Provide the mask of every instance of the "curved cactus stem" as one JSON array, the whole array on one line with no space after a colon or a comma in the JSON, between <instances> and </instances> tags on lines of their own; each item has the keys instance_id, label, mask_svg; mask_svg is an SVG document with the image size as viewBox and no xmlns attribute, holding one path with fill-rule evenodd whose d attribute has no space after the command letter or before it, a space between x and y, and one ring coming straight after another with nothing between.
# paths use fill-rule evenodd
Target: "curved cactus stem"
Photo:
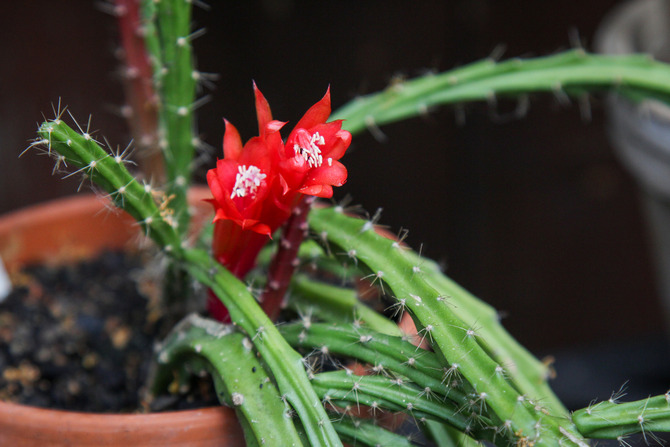
<instances>
[{"instance_id":1,"label":"curved cactus stem","mask_svg":"<svg viewBox=\"0 0 670 447\"><path fill-rule=\"evenodd\" d=\"M567 415L567 410L546 383L550 373L548 366L537 359L524 347L515 340L502 326L497 311L491 306L473 295L445 275L437 264L431 260L421 257L417 253L408 250L404 254L412 264L420 267L422 276L426 282L443 294L445 299L468 327L477 327L477 332L486 342L491 355L498 364L502 365L506 368L505 372L520 390L528 395L542 400L542 405L555 414Z\"/></svg>"},{"instance_id":2,"label":"curved cactus stem","mask_svg":"<svg viewBox=\"0 0 670 447\"><path fill-rule=\"evenodd\" d=\"M407 447L414 446L412 442L405 437L392 432L372 423L366 421L341 419L334 422L334 426L344 441L351 443L356 446L362 445L371 447L382 446Z\"/></svg>"},{"instance_id":3,"label":"curved cactus stem","mask_svg":"<svg viewBox=\"0 0 670 447\"><path fill-rule=\"evenodd\" d=\"M464 406L470 404L470 399L462 389L449 386L444 377L445 371L435 353L418 349L413 345L399 337L390 336L362 328L354 329L347 327L316 323L306 327L300 324L292 324L280 326L279 331L293 347L319 351L325 346L329 354L336 354L353 358L371 365L381 374L393 373L408 378L424 390L428 389L442 399L448 398L457 404Z\"/></svg>"},{"instance_id":4,"label":"curved cactus stem","mask_svg":"<svg viewBox=\"0 0 670 447\"><path fill-rule=\"evenodd\" d=\"M649 445L648 439L655 439L653 432L670 432L670 391L666 394L632 402L618 403L613 399L595 404L583 409L574 412L571 417L577 427L583 435L590 438L611 439L625 439L626 435L641 433Z\"/></svg>"},{"instance_id":5,"label":"curved cactus stem","mask_svg":"<svg viewBox=\"0 0 670 447\"><path fill-rule=\"evenodd\" d=\"M327 321L337 321L351 324L359 322L367 327L386 334L401 335L397 325L393 322L367 306L359 300L357 294L354 290L329 284L311 279L305 275L296 275L292 282L288 305L300 312L310 314L317 318Z\"/></svg>"},{"instance_id":6,"label":"curved cactus stem","mask_svg":"<svg viewBox=\"0 0 670 447\"><path fill-rule=\"evenodd\" d=\"M426 431L428 435L435 443L437 447L481 447L481 443L453 427L446 424L426 424Z\"/></svg>"},{"instance_id":7,"label":"curved cactus stem","mask_svg":"<svg viewBox=\"0 0 670 447\"><path fill-rule=\"evenodd\" d=\"M243 334L234 332L234 327L223 325L216 321L205 319L194 314L187 317L175 327L158 352L161 361L160 368L167 371L158 374L169 378L171 369L186 364L193 375L206 369L214 378L217 394L221 401L235 409L245 433L245 441L249 446L271 445L294 446L302 445L300 434L289 416L291 411L257 357L252 344ZM377 445L412 446L411 442L404 437L368 422L337 417L333 424L335 429L342 438L363 445L373 446Z\"/></svg>"},{"instance_id":8,"label":"curved cactus stem","mask_svg":"<svg viewBox=\"0 0 670 447\"><path fill-rule=\"evenodd\" d=\"M99 145L87 131L76 131L59 118L43 122L38 131L39 138L33 145L42 146L43 150L73 171L70 175L78 173L104 189L115 204L133 216L148 236L155 240L157 244L167 250L180 251L181 238L176 230L177 223L173 218L174 213L166 197L159 206L154 200L155 191L148 185L139 183L126 168L122 157L109 153Z\"/></svg>"},{"instance_id":9,"label":"curved cactus stem","mask_svg":"<svg viewBox=\"0 0 670 447\"><path fill-rule=\"evenodd\" d=\"M460 372L471 384L503 422L510 425L520 440L532 441L537 445L554 445L559 439L566 440L565 431L579 440L580 436L565 414L552 414L534 400L546 397L537 394L535 389L520 391L515 383L509 378L504 365L499 364L492 355L491 341L481 336L478 326L468 325L458 314L457 309L450 304L446 295L427 281L421 271L421 265L417 265L405 254L408 250L398 243L387 239L376 233L372 222L346 216L331 207L312 211L309 219L310 225L317 234L324 235L330 245L338 247L339 252L347 253L354 249L360 266L365 265L376 280L389 286L396 299L401 300L419 324L423 340L429 342L445 359L448 365L457 365ZM576 442L568 439L571 444Z\"/></svg>"},{"instance_id":10,"label":"curved cactus stem","mask_svg":"<svg viewBox=\"0 0 670 447\"><path fill-rule=\"evenodd\" d=\"M490 428L493 424L484 413L480 414L474 410L468 411L450 402L432 398L422 393L421 389L412 383L397 383L391 378L380 376L357 376L345 371L336 371L316 374L312 380L313 387L322 397L326 403L333 401L346 402L353 404L353 408L360 409L360 404L369 407L368 411L373 412L387 409L394 412L404 411L418 419L427 418L450 424L462 432L469 433L480 439L492 440L495 434Z\"/></svg>"},{"instance_id":11,"label":"curved cactus stem","mask_svg":"<svg viewBox=\"0 0 670 447\"><path fill-rule=\"evenodd\" d=\"M277 384L279 391L291 405L300 419L308 438L313 445L340 446L341 442L311 385L304 368L302 357L288 345L270 319L263 312L245 285L219 264L205 251L193 249L183 251L179 259L192 277L212 290L229 310L233 323L247 334L260 354Z\"/></svg>"},{"instance_id":12,"label":"curved cactus stem","mask_svg":"<svg viewBox=\"0 0 670 447\"><path fill-rule=\"evenodd\" d=\"M274 445L301 446L302 442L291 418L285 416L290 412L290 408L282 399L274 384L258 360L252 343L242 334L234 331L234 327L222 325L211 320L206 320L192 313L175 327L162 346L158 355L162 361L160 367L165 368L187 364L192 371L207 370L213 377L218 397L220 401L234 408L245 431L245 439L248 445Z\"/></svg>"},{"instance_id":13,"label":"curved cactus stem","mask_svg":"<svg viewBox=\"0 0 670 447\"><path fill-rule=\"evenodd\" d=\"M293 280L289 302L289 306L295 309L302 317L302 324L284 325L279 327L281 333L294 348L311 348L317 350L326 346L332 353L350 357L374 365L382 373L393 372L407 375L425 390L424 392L433 393L432 387L443 388L442 370L439 362L421 367L424 361L420 360L417 366L415 357L435 354L424 351L417 353L415 347L401 339L402 333L397 325L368 307L358 299L356 292L347 288L334 286L310 279L305 275L298 275ZM450 447L454 445L468 446L478 444L470 438L440 422L429 420L420 428L440 447ZM334 267L336 273L340 271L340 264L334 260L324 258L320 247L313 245L314 241L306 241L301 252L312 261L329 269ZM312 317L340 325L313 324ZM354 330L343 325L356 325L358 321L365 327ZM433 373L431 379L423 380L417 374ZM380 354L392 346L390 357ZM454 393L445 387L445 393L453 397ZM351 347L362 348L360 353ZM367 328L377 331L374 335ZM389 334L397 337L389 337L381 334ZM396 347L392 341L398 342ZM417 368L409 368L410 364ZM367 342L360 343L361 339Z\"/></svg>"},{"instance_id":14,"label":"curved cactus stem","mask_svg":"<svg viewBox=\"0 0 670 447\"><path fill-rule=\"evenodd\" d=\"M500 62L488 59L438 74L431 74L393 85L383 91L354 99L333 113L330 119L344 119L343 127L354 135L368 128L423 115L434 106L474 101L489 100L497 95L517 97L528 93L541 92L577 96L590 92L609 90L618 91L636 98L670 99L670 66L645 55L628 55L618 56L589 54L581 50L573 50L550 56L527 59L518 58Z\"/></svg>"}]
</instances>

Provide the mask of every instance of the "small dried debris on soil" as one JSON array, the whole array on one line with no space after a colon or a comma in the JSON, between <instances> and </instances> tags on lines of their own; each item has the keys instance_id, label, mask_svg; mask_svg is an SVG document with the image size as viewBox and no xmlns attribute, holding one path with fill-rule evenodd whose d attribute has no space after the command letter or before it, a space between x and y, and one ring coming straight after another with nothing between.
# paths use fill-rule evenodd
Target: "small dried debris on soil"
<instances>
[{"instance_id":1,"label":"small dried debris on soil","mask_svg":"<svg viewBox=\"0 0 670 447\"><path fill-rule=\"evenodd\" d=\"M150 366L154 343L160 323L146 297L141 294L137 283L133 278L142 266L141 258L120 253L105 253L96 260L60 267L32 266L13 278L14 290L0 307L0 399L34 406L92 412L134 412L149 407L139 398ZM217 403L209 396L184 397L163 396L155 401L170 410Z\"/></svg>"}]
</instances>

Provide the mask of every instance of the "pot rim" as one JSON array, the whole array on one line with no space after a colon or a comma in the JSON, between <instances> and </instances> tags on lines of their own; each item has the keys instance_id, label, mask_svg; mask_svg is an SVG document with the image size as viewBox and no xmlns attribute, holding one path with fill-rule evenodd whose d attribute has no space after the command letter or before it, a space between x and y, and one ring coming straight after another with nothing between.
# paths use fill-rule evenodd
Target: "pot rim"
<instances>
[{"instance_id":1,"label":"pot rim","mask_svg":"<svg viewBox=\"0 0 670 447\"><path fill-rule=\"evenodd\" d=\"M189 446L240 445L243 435L233 409L222 407L141 414L122 414L88 413L34 407L0 400L0 444L30 446L52 445L67 446L141 445L154 446L177 445L180 441ZM43 261L54 253L56 245L65 243L71 254L54 257L60 261L85 258L106 249L127 247L129 241L136 240L137 226L128 214L104 212L109 206L109 202L94 194L83 194L32 205L0 216L0 254L11 272L28 263ZM211 196L207 187L194 187L189 192L189 203L198 208L199 222L205 221L211 206L202 200ZM38 245L26 243L36 238L27 236L32 231L45 231L55 229L59 235L48 238L38 238ZM97 244L94 248L82 249L81 245L93 241ZM74 239L66 234L77 230L86 232L77 234ZM181 441L173 440L177 436L183 436ZM28 254L21 253L24 248L29 250ZM40 243L48 245L40 250ZM74 218L75 223L66 223Z\"/></svg>"},{"instance_id":2,"label":"pot rim","mask_svg":"<svg viewBox=\"0 0 670 447\"><path fill-rule=\"evenodd\" d=\"M234 440L243 438L242 432L233 410L224 406L199 409L145 414L112 414L86 413L34 407L8 402L0 401L0 444L29 446L33 445L96 446L129 444L134 445L158 446L171 445L175 437L182 436L187 445L199 446L214 445L233 445Z\"/></svg>"}]
</instances>

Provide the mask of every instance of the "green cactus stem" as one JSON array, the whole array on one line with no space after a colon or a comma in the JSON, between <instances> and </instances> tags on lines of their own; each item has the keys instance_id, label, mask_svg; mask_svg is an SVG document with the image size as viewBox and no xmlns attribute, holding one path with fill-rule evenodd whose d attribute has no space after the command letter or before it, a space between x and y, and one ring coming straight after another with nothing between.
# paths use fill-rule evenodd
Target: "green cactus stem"
<instances>
[{"instance_id":1,"label":"green cactus stem","mask_svg":"<svg viewBox=\"0 0 670 447\"><path fill-rule=\"evenodd\" d=\"M631 55L617 56L588 54L582 50L573 50L550 56L528 59L517 58L499 62L489 59L480 61L438 74L431 74L395 84L383 91L354 99L333 113L330 119L344 119L343 128L354 134L386 124L426 114L435 106L475 101L487 101L498 96L517 97L535 92L546 92L577 97L583 94L600 91L617 91L637 99L648 98L666 100L670 99L670 67L645 55Z\"/></svg>"},{"instance_id":2,"label":"green cactus stem","mask_svg":"<svg viewBox=\"0 0 670 447\"><path fill-rule=\"evenodd\" d=\"M272 322L262 310L245 285L219 264L205 251L192 249L182 251L179 259L191 277L212 290L228 309L233 323L247 334L260 354L277 384L280 393L293 408L300 419L308 438L313 445L340 446L341 442L310 383L305 370L302 357L288 345Z\"/></svg>"},{"instance_id":3,"label":"green cactus stem","mask_svg":"<svg viewBox=\"0 0 670 447\"><path fill-rule=\"evenodd\" d=\"M355 253L360 267L365 265L370 273L369 277L381 287L388 286L397 301L414 316L422 341L429 342L445 360L444 367L458 365L458 370L471 384L503 422L511 427L520 440L532 441L537 445L554 445L560 439L568 438L571 443L579 445L584 442L565 413L551 414L549 410L538 404L536 399L545 397L532 388L520 391L510 377L505 365L501 365L489 354L493 351L489 341L482 336L478 326L468 325L457 313L457 308L451 304L445 291L437 290L424 277L421 264L416 264L413 257L407 255L407 248L376 233L372 222L345 216L339 209L326 208L312 211L308 220L312 229L327 240L334 253Z\"/></svg>"},{"instance_id":4,"label":"green cactus stem","mask_svg":"<svg viewBox=\"0 0 670 447\"><path fill-rule=\"evenodd\" d=\"M175 327L159 352L159 358L165 361L160 368L169 369L187 364L192 371L206 371L213 377L217 394L221 402L235 409L245 431L246 442L250 445L270 445L303 446L302 442L289 414L292 410L282 399L274 384L260 363L250 340L244 335L234 331L234 327L222 325L212 320L206 320L192 313ZM170 376L168 371L160 376Z\"/></svg>"},{"instance_id":5,"label":"green cactus stem","mask_svg":"<svg viewBox=\"0 0 670 447\"><path fill-rule=\"evenodd\" d=\"M506 365L506 372L520 390L531 395L542 396L543 405L555 414L567 414L567 410L551 390L547 383L550 373L548 366L534 357L528 350L517 342L501 325L499 315L493 307L474 296L445 275L436 263L408 250L404 255L416 266L420 266L422 276L427 283L444 294L447 300L461 319L470 327L478 327L477 331L486 341L492 357L501 365Z\"/></svg>"},{"instance_id":6,"label":"green cactus stem","mask_svg":"<svg viewBox=\"0 0 670 447\"><path fill-rule=\"evenodd\" d=\"M362 420L354 419L338 418L334 423L336 429L344 441L356 446L368 446L373 447L384 446L405 447L416 446L410 440L403 436L394 433L370 422Z\"/></svg>"},{"instance_id":7,"label":"green cactus stem","mask_svg":"<svg viewBox=\"0 0 670 447\"><path fill-rule=\"evenodd\" d=\"M405 411L417 419L427 418L447 423L465 433L474 435L479 439L492 440L497 433L491 429L495 424L481 410L482 402L473 402L471 408L466 409L452 404L448 401L443 401L426 395L421 388L411 383L399 383L391 378L380 376L356 376L346 370L316 374L311 381L315 389L322 397L326 404L337 401L339 407L344 402L348 403L350 408L359 410L361 405L368 407L368 411L372 413L388 410L397 412ZM502 438L507 438L510 442L512 433L508 431L507 435L497 434Z\"/></svg>"},{"instance_id":8,"label":"green cactus stem","mask_svg":"<svg viewBox=\"0 0 670 447\"><path fill-rule=\"evenodd\" d=\"M395 323L375 311L359 300L357 293L352 289L338 286L315 280L304 274L294 276L291 286L291 291L288 302L290 307L303 315L305 319L313 317L325 321L342 323L351 325L360 324L383 333L393 335L401 335L399 328Z\"/></svg>"},{"instance_id":9,"label":"green cactus stem","mask_svg":"<svg viewBox=\"0 0 670 447\"><path fill-rule=\"evenodd\" d=\"M197 105L196 98L196 80L192 45L191 41L201 33L191 31L191 14L192 2L181 0L142 0L143 32L147 49L153 69L154 88L159 97L158 111L159 133L158 144L162 151L166 170L168 195L173 196L173 208L177 209L181 233L185 234L189 221L186 198L186 192L191 182L192 166L195 149L195 134L194 111Z\"/></svg>"},{"instance_id":10,"label":"green cactus stem","mask_svg":"<svg viewBox=\"0 0 670 447\"><path fill-rule=\"evenodd\" d=\"M185 383L194 375L206 371L213 377L217 394L222 403L235 409L244 431L247 445L271 445L294 446L303 445L300 432L293 424L292 411L280 394L258 358L251 342L246 336L235 331L235 327L191 314L177 325L159 348L158 356L162 361L157 375L163 379L155 382L157 391L163 389L172 378L172 369L182 370L183 365L189 365L183 378ZM333 425L342 439L354 442L358 445L374 446L378 445L407 446L413 445L406 438L366 421L334 415Z\"/></svg>"},{"instance_id":11,"label":"green cactus stem","mask_svg":"<svg viewBox=\"0 0 670 447\"><path fill-rule=\"evenodd\" d=\"M653 432L670 432L670 391L666 394L632 402L618 403L614 398L607 401L600 402L574 412L572 418L577 427L583 435L591 438L624 440L630 434L642 433L648 445L648 439L655 439Z\"/></svg>"},{"instance_id":12,"label":"green cactus stem","mask_svg":"<svg viewBox=\"0 0 670 447\"><path fill-rule=\"evenodd\" d=\"M395 374L408 378L429 394L439 395L441 399L449 398L459 405L469 405L470 398L461 387L455 389L445 378L445 368L434 353L420 349L402 338L379 333L361 327L356 329L349 327L337 326L321 323L314 323L307 326L303 323L283 325L279 327L280 332L293 347L312 350L317 353L322 351L332 355L338 355L353 358L371 365L370 372L378 374ZM473 391L468 387L467 392Z\"/></svg>"},{"instance_id":13,"label":"green cactus stem","mask_svg":"<svg viewBox=\"0 0 670 447\"><path fill-rule=\"evenodd\" d=\"M57 117L42 124L38 131L39 138L30 146L37 146L55 159L57 164L72 170L69 175L78 174L82 176L82 182L88 180L102 188L116 205L125 210L134 217L146 234L167 251L177 251L181 249L181 239L176 230L177 224L169 200L149 184L141 184L132 176L125 166L127 162L122 153L109 152L102 148L89 132L80 128L77 132ZM156 204L155 197L161 198L161 202Z\"/></svg>"}]
</instances>

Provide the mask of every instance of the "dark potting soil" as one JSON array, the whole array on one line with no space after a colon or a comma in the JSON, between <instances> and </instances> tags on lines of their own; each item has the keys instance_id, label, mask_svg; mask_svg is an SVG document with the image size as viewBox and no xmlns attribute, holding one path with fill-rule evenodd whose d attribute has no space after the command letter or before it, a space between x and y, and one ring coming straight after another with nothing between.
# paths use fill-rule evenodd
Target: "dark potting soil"
<instances>
[{"instance_id":1,"label":"dark potting soil","mask_svg":"<svg viewBox=\"0 0 670 447\"><path fill-rule=\"evenodd\" d=\"M34 406L78 411L111 413L181 409L217 405L216 397L209 380L199 381L190 394L159 396L150 403L143 400L143 389L149 370L162 319L157 302L156 284L149 280L138 280L143 263L139 256L120 253L105 253L96 260L58 267L32 266L13 278L14 290L0 305L0 399Z\"/></svg>"}]
</instances>

